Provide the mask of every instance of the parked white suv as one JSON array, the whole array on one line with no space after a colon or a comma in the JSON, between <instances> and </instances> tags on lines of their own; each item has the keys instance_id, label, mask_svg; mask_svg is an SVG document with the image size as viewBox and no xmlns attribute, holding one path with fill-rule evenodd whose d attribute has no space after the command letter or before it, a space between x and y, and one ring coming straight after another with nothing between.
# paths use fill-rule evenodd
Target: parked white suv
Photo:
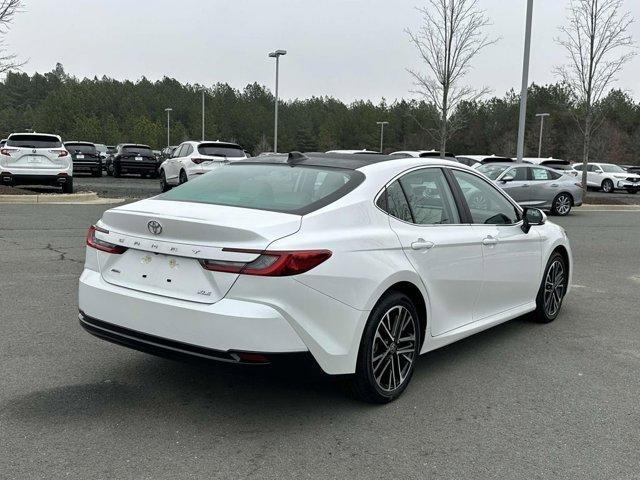
<instances>
[{"instance_id":1,"label":"parked white suv","mask_svg":"<svg viewBox=\"0 0 640 480\"><path fill-rule=\"evenodd\" d=\"M159 168L161 188L163 192L168 190L172 187L186 182L198 176L215 169L225 162L246 159L247 157L242 147L234 143L215 141L187 141L179 145L174 151L172 156L164 161Z\"/></svg>"},{"instance_id":2,"label":"parked white suv","mask_svg":"<svg viewBox=\"0 0 640 480\"><path fill-rule=\"evenodd\" d=\"M606 163L587 163L587 187L602 189L606 193L612 193L616 190L625 190L635 195L640 189L640 175L628 172L618 165ZM574 164L573 168L582 173L584 164Z\"/></svg>"},{"instance_id":3,"label":"parked white suv","mask_svg":"<svg viewBox=\"0 0 640 480\"><path fill-rule=\"evenodd\" d=\"M8 138L5 145L0 149L0 178L3 185L44 185L61 186L64 193L73 193L73 165L71 157L63 145L60 136L51 134L33 133L13 133Z\"/></svg>"}]
</instances>

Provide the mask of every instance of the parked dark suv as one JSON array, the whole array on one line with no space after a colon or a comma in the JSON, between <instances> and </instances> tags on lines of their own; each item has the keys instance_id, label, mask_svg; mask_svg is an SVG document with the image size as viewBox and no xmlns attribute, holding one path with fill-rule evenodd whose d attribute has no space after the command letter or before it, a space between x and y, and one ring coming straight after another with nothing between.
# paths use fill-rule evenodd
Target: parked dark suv
<instances>
[{"instance_id":1,"label":"parked dark suv","mask_svg":"<svg viewBox=\"0 0 640 480\"><path fill-rule=\"evenodd\" d=\"M71 141L63 144L71 156L73 163L73 167L74 173L91 173L92 176L98 177L102 176L102 160L99 152L94 144L89 142Z\"/></svg>"},{"instance_id":2,"label":"parked dark suv","mask_svg":"<svg viewBox=\"0 0 640 480\"><path fill-rule=\"evenodd\" d=\"M155 178L157 175L158 162L153 152L149 146L138 144L121 144L117 146L117 152L107 159L107 174L115 177L119 177L123 174L138 174L144 177L150 177Z\"/></svg>"}]
</instances>

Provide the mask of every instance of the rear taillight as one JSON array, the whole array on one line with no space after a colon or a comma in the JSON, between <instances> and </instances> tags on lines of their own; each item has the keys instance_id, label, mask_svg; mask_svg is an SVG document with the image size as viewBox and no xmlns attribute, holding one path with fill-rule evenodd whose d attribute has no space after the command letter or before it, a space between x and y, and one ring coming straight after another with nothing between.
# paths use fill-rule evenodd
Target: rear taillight
<instances>
[{"instance_id":1,"label":"rear taillight","mask_svg":"<svg viewBox=\"0 0 640 480\"><path fill-rule=\"evenodd\" d=\"M63 149L57 149L55 150L50 150L50 153L57 154L58 157L65 157L69 155L68 151Z\"/></svg>"},{"instance_id":2,"label":"rear taillight","mask_svg":"<svg viewBox=\"0 0 640 480\"><path fill-rule=\"evenodd\" d=\"M199 158L192 158L191 161L195 164L200 164L204 162L208 161L211 159Z\"/></svg>"},{"instance_id":3,"label":"rear taillight","mask_svg":"<svg viewBox=\"0 0 640 480\"><path fill-rule=\"evenodd\" d=\"M6 156L11 156L11 152L15 152L19 150L15 149L7 148L4 148L0 149L0 154Z\"/></svg>"},{"instance_id":4,"label":"rear taillight","mask_svg":"<svg viewBox=\"0 0 640 480\"><path fill-rule=\"evenodd\" d=\"M120 254L124 253L128 248L121 246L108 242L101 240L96 237L96 232L100 232L108 235L109 231L93 225L89 228L86 239L86 245L98 250L113 254Z\"/></svg>"},{"instance_id":5,"label":"rear taillight","mask_svg":"<svg viewBox=\"0 0 640 480\"><path fill-rule=\"evenodd\" d=\"M327 250L293 251L268 251L233 249L222 249L228 252L259 254L258 258L250 262L238 262L214 260L200 260L201 264L205 270L261 276L290 276L304 273L314 268L331 257L332 252Z\"/></svg>"}]
</instances>

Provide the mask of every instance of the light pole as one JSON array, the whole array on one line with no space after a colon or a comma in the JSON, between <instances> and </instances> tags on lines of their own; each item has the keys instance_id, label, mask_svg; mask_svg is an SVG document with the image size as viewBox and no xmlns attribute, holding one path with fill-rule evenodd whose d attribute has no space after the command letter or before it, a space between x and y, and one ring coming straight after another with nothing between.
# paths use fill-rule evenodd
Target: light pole
<instances>
[{"instance_id":1,"label":"light pole","mask_svg":"<svg viewBox=\"0 0 640 480\"><path fill-rule=\"evenodd\" d=\"M549 116L551 114L547 113L540 113L535 116L540 118L541 121L540 126L539 145L538 154L538 158L541 158L542 141L544 118Z\"/></svg>"},{"instance_id":2,"label":"light pole","mask_svg":"<svg viewBox=\"0 0 640 480\"><path fill-rule=\"evenodd\" d=\"M533 6L533 0L527 0L526 23L524 49L521 91L520 102L520 109L519 124L517 144L517 160L521 162L524 155L524 140L526 119L527 97L528 82L529 62L530 53L531 33L532 14Z\"/></svg>"},{"instance_id":3,"label":"light pole","mask_svg":"<svg viewBox=\"0 0 640 480\"><path fill-rule=\"evenodd\" d=\"M165 110L167 113L167 147L171 146L170 145L170 113L172 110L172 108L166 108Z\"/></svg>"},{"instance_id":4,"label":"light pole","mask_svg":"<svg viewBox=\"0 0 640 480\"><path fill-rule=\"evenodd\" d=\"M380 121L375 123L378 125L380 125L381 130L380 143L380 153L384 152L383 151L383 142L384 130L384 126L389 124L389 122L387 121Z\"/></svg>"},{"instance_id":5,"label":"light pole","mask_svg":"<svg viewBox=\"0 0 640 480\"><path fill-rule=\"evenodd\" d=\"M277 153L277 144L278 122L278 94L279 72L279 57L287 54L286 50L276 50L273 52L269 52L268 56L276 59L276 69L275 92L275 108L274 131L274 153Z\"/></svg>"},{"instance_id":6,"label":"light pole","mask_svg":"<svg viewBox=\"0 0 640 480\"><path fill-rule=\"evenodd\" d=\"M202 92L202 141L206 140L205 139L205 90L203 87Z\"/></svg>"}]
</instances>

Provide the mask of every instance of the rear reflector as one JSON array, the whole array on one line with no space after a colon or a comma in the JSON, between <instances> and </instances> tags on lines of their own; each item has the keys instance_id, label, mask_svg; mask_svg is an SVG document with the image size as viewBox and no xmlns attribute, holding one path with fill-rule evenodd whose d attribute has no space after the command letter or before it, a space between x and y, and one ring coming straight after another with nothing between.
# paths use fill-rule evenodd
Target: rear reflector
<instances>
[{"instance_id":1,"label":"rear reflector","mask_svg":"<svg viewBox=\"0 0 640 480\"><path fill-rule=\"evenodd\" d=\"M201 260L200 263L206 270L250 275L265 276L290 276L304 273L314 268L331 257L332 252L325 250L293 251L269 251L234 249L225 248L223 251L230 252L259 254L259 257L252 261L247 263L243 262L221 261L217 260Z\"/></svg>"},{"instance_id":2,"label":"rear reflector","mask_svg":"<svg viewBox=\"0 0 640 480\"><path fill-rule=\"evenodd\" d=\"M87 234L86 241L87 246L91 247L98 250L106 252L112 254L121 254L125 252L128 248L101 240L96 237L96 232L106 233L109 234L108 230L103 229L94 225L92 225L89 229Z\"/></svg>"}]
</instances>

